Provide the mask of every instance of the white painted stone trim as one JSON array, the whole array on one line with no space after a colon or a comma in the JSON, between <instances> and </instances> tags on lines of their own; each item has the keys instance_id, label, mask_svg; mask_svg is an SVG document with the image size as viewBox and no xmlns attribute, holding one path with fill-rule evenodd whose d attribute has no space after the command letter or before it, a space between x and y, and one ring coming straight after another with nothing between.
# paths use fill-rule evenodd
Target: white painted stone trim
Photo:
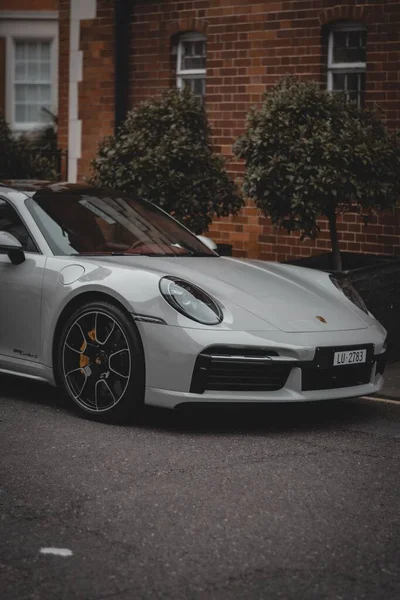
<instances>
[{"instance_id":1,"label":"white painted stone trim","mask_svg":"<svg viewBox=\"0 0 400 600\"><path fill-rule=\"evenodd\" d=\"M80 20L95 19L97 10L97 0L71 0L70 9L70 48L69 71L69 112L68 135L68 181L75 184L77 180L78 160L81 156L82 134L82 123L79 117L79 88L78 83L83 80L82 66L83 64L83 52L79 50L80 34Z\"/></svg>"}]
</instances>

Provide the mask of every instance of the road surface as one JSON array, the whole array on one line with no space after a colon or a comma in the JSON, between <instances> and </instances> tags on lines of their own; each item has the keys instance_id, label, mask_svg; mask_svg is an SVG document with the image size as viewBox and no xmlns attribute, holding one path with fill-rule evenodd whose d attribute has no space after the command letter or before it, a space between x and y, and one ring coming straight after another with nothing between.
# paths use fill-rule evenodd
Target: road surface
<instances>
[{"instance_id":1,"label":"road surface","mask_svg":"<svg viewBox=\"0 0 400 600\"><path fill-rule=\"evenodd\" d=\"M133 426L111 426L84 420L69 410L56 389L40 384L4 377L0 381L0 600L200 599L391 600L400 598L400 489L399 480L400 404L361 400L261 407L196 408L182 414L147 408L140 424Z\"/></svg>"}]
</instances>

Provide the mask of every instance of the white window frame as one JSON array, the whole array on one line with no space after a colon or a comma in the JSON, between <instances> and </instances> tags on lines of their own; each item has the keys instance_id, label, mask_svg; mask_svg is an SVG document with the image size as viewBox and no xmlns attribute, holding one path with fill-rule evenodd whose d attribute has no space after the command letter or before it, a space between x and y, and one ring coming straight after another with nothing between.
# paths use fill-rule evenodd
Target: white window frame
<instances>
[{"instance_id":1,"label":"white window frame","mask_svg":"<svg viewBox=\"0 0 400 600\"><path fill-rule=\"evenodd\" d=\"M39 12L25 13L21 12L21 19L15 12L7 13L0 11L0 37L6 39L5 108L5 117L12 131L23 133L42 128L46 125L42 122L34 123L16 123L15 116L15 41L51 41L51 111L56 115L58 108L58 16L57 12L43 14Z\"/></svg>"},{"instance_id":2,"label":"white window frame","mask_svg":"<svg viewBox=\"0 0 400 600\"><path fill-rule=\"evenodd\" d=\"M199 33L194 32L185 34L179 37L177 49L177 89L183 89L185 79L202 79L206 80L206 69L181 69L181 65L183 53L183 43L188 41L193 42L199 41L206 42L207 40L206 36Z\"/></svg>"},{"instance_id":3,"label":"white window frame","mask_svg":"<svg viewBox=\"0 0 400 600\"><path fill-rule=\"evenodd\" d=\"M337 63L333 61L334 39L334 33L338 32L355 31L366 31L366 27L362 24L354 22L348 22L344 23L340 23L332 26L329 32L328 42L327 87L328 91L333 92L333 74L340 74L366 73L367 66L367 62L345 62Z\"/></svg>"}]
</instances>

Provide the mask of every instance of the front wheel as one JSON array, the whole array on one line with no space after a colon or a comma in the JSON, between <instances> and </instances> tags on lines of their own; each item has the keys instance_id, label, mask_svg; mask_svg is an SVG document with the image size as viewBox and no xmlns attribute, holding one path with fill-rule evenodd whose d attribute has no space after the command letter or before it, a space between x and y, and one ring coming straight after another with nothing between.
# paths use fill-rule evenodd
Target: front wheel
<instances>
[{"instance_id":1,"label":"front wheel","mask_svg":"<svg viewBox=\"0 0 400 600\"><path fill-rule=\"evenodd\" d=\"M110 422L130 421L142 407L144 398L144 359L143 350L139 334L134 324L121 309L107 302L99 301L87 303L72 314L64 325L59 341L57 355L58 377L68 395L82 413L95 419Z\"/></svg>"}]
</instances>

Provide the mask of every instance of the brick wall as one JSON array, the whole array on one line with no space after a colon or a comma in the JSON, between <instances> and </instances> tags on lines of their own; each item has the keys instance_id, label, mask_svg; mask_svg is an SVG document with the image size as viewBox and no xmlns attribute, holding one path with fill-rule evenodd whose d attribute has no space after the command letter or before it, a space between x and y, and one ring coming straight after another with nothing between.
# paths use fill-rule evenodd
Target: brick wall
<instances>
[{"instance_id":1,"label":"brick wall","mask_svg":"<svg viewBox=\"0 0 400 600\"><path fill-rule=\"evenodd\" d=\"M400 4L398 0L347 0L339 3L329 0L286 0L261 2L245 0L139 0L132 4L129 103L131 107L142 100L156 96L175 84L175 59L172 49L178 35L188 31L199 31L207 35L207 62L206 105L217 148L227 158L230 172L239 179L244 167L232 157L232 144L245 127L245 115L251 106L260 102L263 92L284 74L292 73L304 78L326 82L327 43L326 28L333 22L345 19L365 23L367 30L367 70L366 97L367 103L379 102L390 127L400 127L400 83L398 66L400 62ZM89 153L94 153L99 138L111 125L112 100L110 95L113 67L105 59L112 56L112 43L106 33L112 10L111 2L99 1L98 18L82 34L82 46L85 50L84 63L84 82L81 86L80 110L84 125L84 157L79 167L81 177L87 173ZM329 248L329 235L325 221L321 221L321 235L317 241L301 243L296 235L287 236L273 228L268 219L260 216L253 204L249 203L239 217L215 220L209 234L218 242L233 243L236 256L284 259L318 253ZM348 214L339 223L342 250L394 254L400 254L400 215L385 215L365 226L361 217L355 214ZM90 100L96 111L82 102L83 98ZM100 97L95 97L94 80Z\"/></svg>"},{"instance_id":2,"label":"brick wall","mask_svg":"<svg viewBox=\"0 0 400 600\"><path fill-rule=\"evenodd\" d=\"M88 174L90 170L90 161L97 152L100 140L114 132L114 12L108 0L97 0L97 18L93 20L86 20L81 22L81 43L80 48L83 52L83 79L79 86L79 117L82 121L82 158L79 165L80 172Z\"/></svg>"}]
</instances>

